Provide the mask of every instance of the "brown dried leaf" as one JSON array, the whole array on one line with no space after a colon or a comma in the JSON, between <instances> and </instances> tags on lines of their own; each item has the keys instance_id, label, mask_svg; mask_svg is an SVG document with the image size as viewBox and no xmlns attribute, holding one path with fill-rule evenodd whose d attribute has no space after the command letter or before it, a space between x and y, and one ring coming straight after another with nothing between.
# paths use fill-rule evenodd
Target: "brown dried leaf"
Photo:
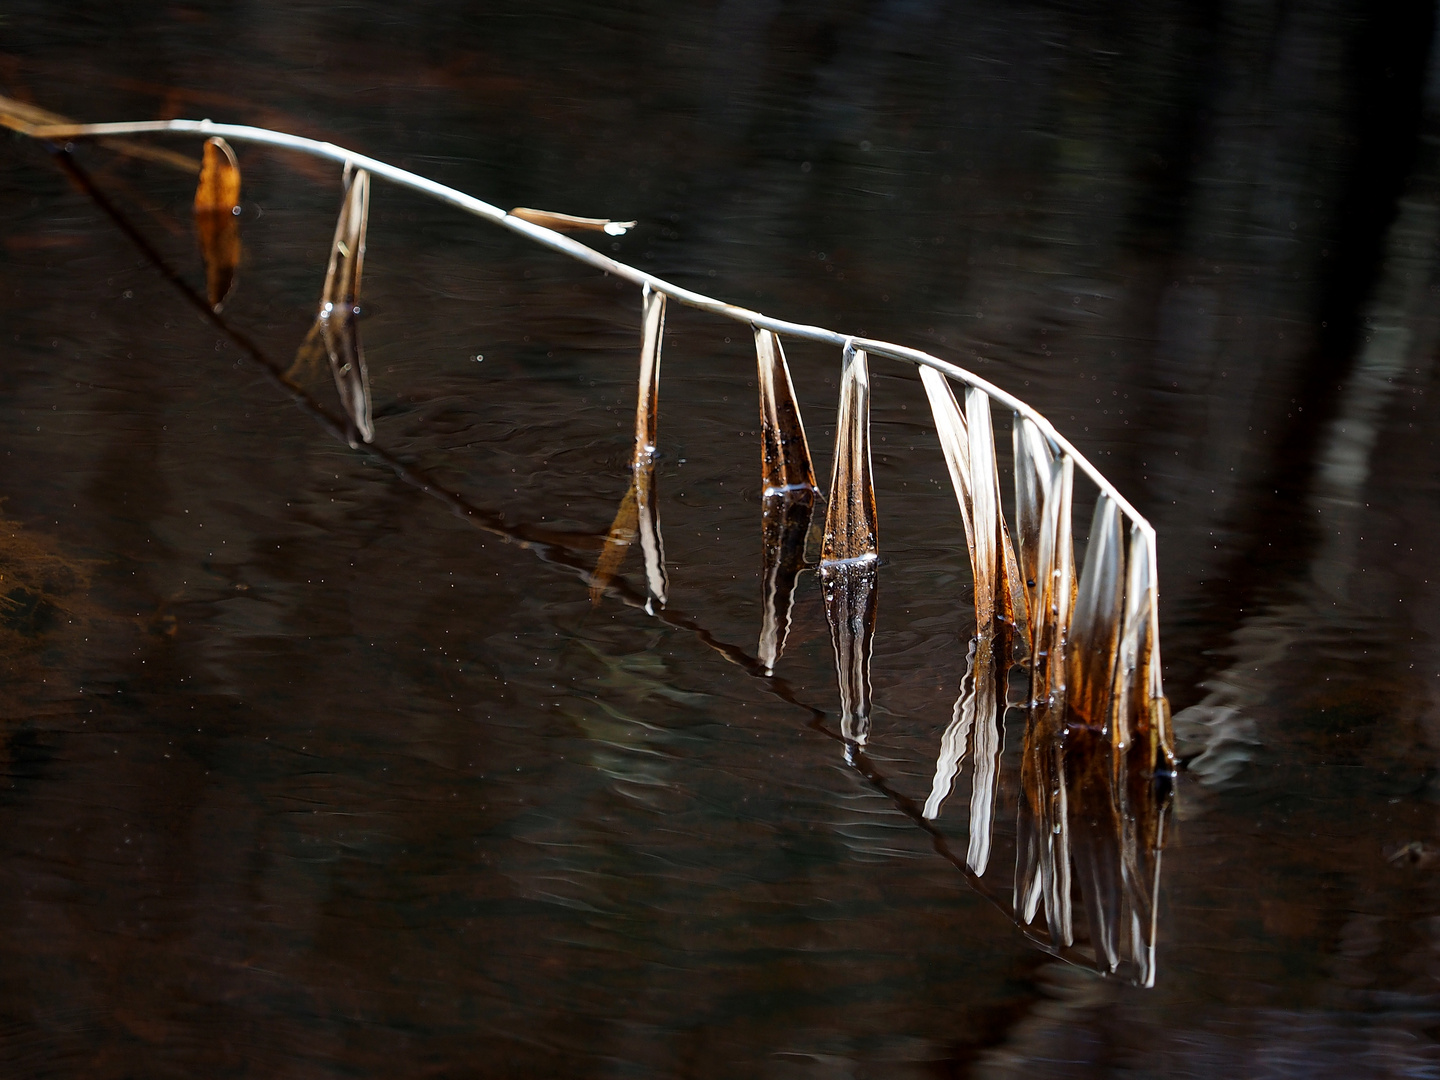
<instances>
[{"instance_id":1,"label":"brown dried leaf","mask_svg":"<svg viewBox=\"0 0 1440 1080\"><path fill-rule=\"evenodd\" d=\"M658 445L658 395L666 300L665 294L653 291L647 283L642 291L642 339L635 425L635 461L652 458Z\"/></svg>"},{"instance_id":2,"label":"brown dried leaf","mask_svg":"<svg viewBox=\"0 0 1440 1080\"><path fill-rule=\"evenodd\" d=\"M609 219L589 218L523 207L516 207L509 211L509 215L556 231L597 231L614 236L622 235L638 223L634 221L622 222Z\"/></svg>"},{"instance_id":3,"label":"brown dried leaf","mask_svg":"<svg viewBox=\"0 0 1440 1080\"><path fill-rule=\"evenodd\" d=\"M766 495L801 488L818 491L806 437L783 349L777 335L770 331L756 328L755 333L760 405L762 452L762 481Z\"/></svg>"},{"instance_id":4,"label":"brown dried leaf","mask_svg":"<svg viewBox=\"0 0 1440 1080\"><path fill-rule=\"evenodd\" d=\"M240 208L240 174L235 154L226 141L212 136L204 145L202 166L194 200L194 212L197 234L206 266L207 298L213 309L219 311L233 286L241 255L238 216Z\"/></svg>"},{"instance_id":5,"label":"brown dried leaf","mask_svg":"<svg viewBox=\"0 0 1440 1080\"><path fill-rule=\"evenodd\" d=\"M821 557L822 564L860 560L872 561L878 558L878 535L869 439L869 379L866 353L847 344L844 350L834 463Z\"/></svg>"},{"instance_id":6,"label":"brown dried leaf","mask_svg":"<svg viewBox=\"0 0 1440 1080\"><path fill-rule=\"evenodd\" d=\"M368 373L360 340L358 319L369 205L369 172L360 170L351 175L336 225L316 320L300 347L290 373L301 374L326 356L347 423L347 437L352 447L374 440Z\"/></svg>"}]
</instances>

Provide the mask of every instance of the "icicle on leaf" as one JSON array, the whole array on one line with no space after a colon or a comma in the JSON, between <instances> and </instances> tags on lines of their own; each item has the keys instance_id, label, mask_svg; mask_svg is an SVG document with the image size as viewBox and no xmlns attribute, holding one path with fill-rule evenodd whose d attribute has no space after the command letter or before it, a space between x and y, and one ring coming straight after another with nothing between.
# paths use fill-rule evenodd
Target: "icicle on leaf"
<instances>
[{"instance_id":1,"label":"icicle on leaf","mask_svg":"<svg viewBox=\"0 0 1440 1080\"><path fill-rule=\"evenodd\" d=\"M878 535L869 439L869 374L866 354L848 343L844 350L833 470L821 557L822 564L855 561L872 561L878 558Z\"/></svg>"},{"instance_id":2,"label":"icicle on leaf","mask_svg":"<svg viewBox=\"0 0 1440 1080\"><path fill-rule=\"evenodd\" d=\"M971 511L969 437L965 418L960 409L948 381L943 374L931 368L921 366L920 375L932 412L942 450L962 517L973 570L976 565L976 543ZM977 614L977 631L979 626L979 619Z\"/></svg>"},{"instance_id":3,"label":"icicle on leaf","mask_svg":"<svg viewBox=\"0 0 1440 1080\"><path fill-rule=\"evenodd\" d=\"M238 217L240 209L240 173L234 152L225 140L214 136L204 143L202 166L194 200L194 212L196 229L206 268L207 299L217 313L233 287L241 255Z\"/></svg>"},{"instance_id":4,"label":"icicle on leaf","mask_svg":"<svg viewBox=\"0 0 1440 1080\"><path fill-rule=\"evenodd\" d=\"M763 565L762 570L762 626L757 655L767 674L771 674L784 649L789 630L795 588L798 577L805 564L805 548L814 510L815 492L809 487L767 494L763 497L762 524Z\"/></svg>"},{"instance_id":5,"label":"icicle on leaf","mask_svg":"<svg viewBox=\"0 0 1440 1080\"><path fill-rule=\"evenodd\" d=\"M668 577L666 572L663 539L660 526L656 481L653 458L636 461L634 475L639 537L647 585L653 601L662 606L668 602Z\"/></svg>"},{"instance_id":6,"label":"icicle on leaf","mask_svg":"<svg viewBox=\"0 0 1440 1080\"><path fill-rule=\"evenodd\" d=\"M524 207L516 207L509 211L510 216L557 231L597 231L613 236L623 235L630 229L636 227L637 221L622 222L608 219L582 217Z\"/></svg>"},{"instance_id":7,"label":"icicle on leaf","mask_svg":"<svg viewBox=\"0 0 1440 1080\"><path fill-rule=\"evenodd\" d=\"M768 330L756 328L755 332L760 406L762 454L762 481L766 495L796 489L818 490L806 437L783 349L777 335Z\"/></svg>"},{"instance_id":8,"label":"icicle on leaf","mask_svg":"<svg viewBox=\"0 0 1440 1080\"><path fill-rule=\"evenodd\" d=\"M875 561L822 564L820 571L826 611L834 650L841 703L841 733L847 745L846 754L849 759L855 747L863 747L869 738L871 703L870 662L876 623L878 577Z\"/></svg>"},{"instance_id":9,"label":"icicle on leaf","mask_svg":"<svg viewBox=\"0 0 1440 1080\"><path fill-rule=\"evenodd\" d=\"M347 175L348 185L336 226L316 321L298 351L290 372L296 373L316 364L323 355L327 360L347 422L350 446L374 440L368 375L359 336L358 317L369 203L369 174L363 169Z\"/></svg>"}]
</instances>

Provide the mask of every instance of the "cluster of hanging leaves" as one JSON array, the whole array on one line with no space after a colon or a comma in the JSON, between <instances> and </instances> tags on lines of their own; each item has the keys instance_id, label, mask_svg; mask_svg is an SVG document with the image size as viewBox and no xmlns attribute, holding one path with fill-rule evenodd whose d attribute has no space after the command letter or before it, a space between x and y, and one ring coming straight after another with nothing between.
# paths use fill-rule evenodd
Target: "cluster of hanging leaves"
<instances>
[{"instance_id":1,"label":"cluster of hanging leaves","mask_svg":"<svg viewBox=\"0 0 1440 1080\"><path fill-rule=\"evenodd\" d=\"M1173 756L1154 631L1153 538L1142 522L1127 523L1119 506L1102 490L1096 505L1082 570L1075 574L1072 517L1074 461L1026 415L1013 415L1015 540L1004 517L990 396L978 387L965 387L963 407L946 375L925 366L919 370L960 511L974 582L975 626L951 720L943 732L924 818L938 819L968 756L972 775L967 866L978 878L990 869L1006 708L1022 708L1025 722L1017 803L1014 916L1025 927L1043 913L1051 944L1063 954L1077 946L1076 899L1083 905L1088 959L1102 972L1126 970L1143 985L1153 984L1157 890ZM783 346L773 331L755 328L761 426L763 585L758 661L770 674L784 653L798 575L813 568L821 580L835 658L846 755L853 761L871 738L870 663L877 618L879 536L870 447L870 380L866 353L849 343L843 350L836 436L819 563L806 565L806 541L820 494ZM345 170L345 191L315 322L299 350L292 373L328 361L353 446L373 440L370 393L358 326L370 183L368 172ZM642 293L641 348L630 481L589 582L592 601L600 604L633 547L640 547L650 611L667 604L669 593L655 483L659 382L667 297L645 285ZM195 209L210 302L217 310L232 286L240 255L238 232L239 173L234 154L221 138L207 141ZM620 233L635 224L515 208L511 215L546 228ZM1007 700L1011 670L1028 668L1028 693L1020 703Z\"/></svg>"},{"instance_id":2,"label":"cluster of hanging leaves","mask_svg":"<svg viewBox=\"0 0 1440 1080\"><path fill-rule=\"evenodd\" d=\"M967 866L978 878L990 868L1006 707L1021 707L1026 719L1016 816L1015 918L1028 926L1043 912L1052 946L1067 955L1077 944L1075 911L1083 904L1090 961L1102 972L1125 971L1145 986L1154 983L1155 901L1173 755L1153 633L1152 539L1146 527L1132 523L1126 545L1124 514L1105 492L1098 499L1082 572L1075 574L1071 511L1075 464L1027 416L1013 416L1017 545L1004 518L990 397L978 387L965 388L963 408L948 378L932 368L919 369L961 514L973 574L976 632L968 647L960 693L942 739L924 817L937 819L968 756L972 772ZM843 738L851 759L868 743L871 719L870 661L876 625L879 547L869 432L870 381L866 353L849 344L843 351L836 440L818 565L836 664ZM781 340L769 330L755 329L761 424L763 583L759 661L771 673L783 653L797 578L806 568L805 541L820 493ZM592 600L599 601L639 538L652 604L664 605L668 595L654 486L659 367L665 298L646 288L631 482L592 578ZM1028 695L1019 703L1006 701L1011 669L1028 668Z\"/></svg>"}]
</instances>

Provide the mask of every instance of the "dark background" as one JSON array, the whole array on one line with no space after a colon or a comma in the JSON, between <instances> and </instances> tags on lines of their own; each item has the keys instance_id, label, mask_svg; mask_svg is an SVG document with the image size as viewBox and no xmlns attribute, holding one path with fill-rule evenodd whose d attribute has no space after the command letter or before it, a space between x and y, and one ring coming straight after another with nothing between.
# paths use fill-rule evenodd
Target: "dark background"
<instances>
[{"instance_id":1,"label":"dark background","mask_svg":"<svg viewBox=\"0 0 1440 1080\"><path fill-rule=\"evenodd\" d=\"M675 281L782 316L927 347L1041 408L1158 529L1166 683L1186 760L1163 874L1158 986L1136 990L1050 961L977 894L799 707L710 648L712 638L753 651L759 623L755 390L747 329L672 308L661 395L660 492L675 608L671 625L610 599L592 609L583 579L625 489L639 308L635 291L420 198L376 185L366 266L366 339L380 442L548 549L485 537L314 426L206 325L30 141L7 137L0 159L0 441L4 452L0 632L6 778L0 801L0 1063L26 1076L1336 1076L1429 1074L1440 1029L1435 769L1440 666L1434 394L1440 187L1434 8L1404 3L738 3L681 5L10 4L0 18L0 91L82 120L207 117L331 139L507 206L639 219L618 256ZM971 633L963 537L914 372L876 362L874 433L883 548L874 753L898 789L923 798ZM336 168L243 145L245 263L225 314L283 366L313 318L340 189ZM81 147L80 162L192 280L200 280L185 175ZM816 585L806 578L782 675L803 705L836 714L831 653ZM798 342L789 355L820 469L828 469L838 357ZM941 824L963 842L965 795L955 795Z\"/></svg>"}]
</instances>

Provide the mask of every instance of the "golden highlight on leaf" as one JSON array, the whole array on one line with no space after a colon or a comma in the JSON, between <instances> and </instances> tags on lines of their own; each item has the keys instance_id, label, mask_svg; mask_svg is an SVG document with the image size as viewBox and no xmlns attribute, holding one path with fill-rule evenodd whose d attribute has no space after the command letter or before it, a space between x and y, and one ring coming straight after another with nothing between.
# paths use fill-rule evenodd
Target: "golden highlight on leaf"
<instances>
[{"instance_id":1,"label":"golden highlight on leaf","mask_svg":"<svg viewBox=\"0 0 1440 1080\"><path fill-rule=\"evenodd\" d=\"M757 328L755 332L760 405L762 456L762 481L766 494L800 488L818 491L809 449L784 352L777 335L771 331Z\"/></svg>"},{"instance_id":2,"label":"golden highlight on leaf","mask_svg":"<svg viewBox=\"0 0 1440 1080\"><path fill-rule=\"evenodd\" d=\"M622 235L637 225L636 221L625 222L608 219L582 217L524 207L515 207L509 211L509 215L556 231L597 231L614 236Z\"/></svg>"},{"instance_id":3,"label":"golden highlight on leaf","mask_svg":"<svg viewBox=\"0 0 1440 1080\"><path fill-rule=\"evenodd\" d=\"M878 559L878 532L870 452L869 409L870 385L866 353L847 343L844 350L833 469L821 557L822 564Z\"/></svg>"},{"instance_id":4,"label":"golden highlight on leaf","mask_svg":"<svg viewBox=\"0 0 1440 1080\"><path fill-rule=\"evenodd\" d=\"M234 152L225 140L217 137L206 140L199 180L194 199L194 213L196 229L206 268L207 299L217 313L233 287L241 255L238 216L240 208L240 173Z\"/></svg>"}]
</instances>

